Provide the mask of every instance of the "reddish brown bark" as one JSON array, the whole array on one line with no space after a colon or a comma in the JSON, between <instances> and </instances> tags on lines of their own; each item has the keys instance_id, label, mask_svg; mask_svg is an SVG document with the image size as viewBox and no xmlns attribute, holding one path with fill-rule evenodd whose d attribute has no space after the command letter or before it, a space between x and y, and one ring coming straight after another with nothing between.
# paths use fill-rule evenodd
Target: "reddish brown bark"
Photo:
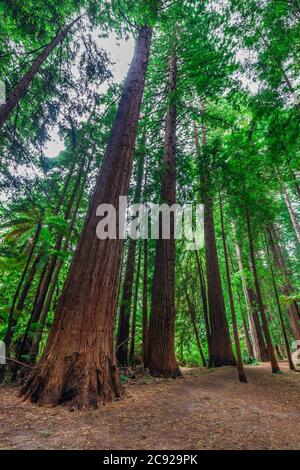
<instances>
[{"instance_id":1,"label":"reddish brown bark","mask_svg":"<svg viewBox=\"0 0 300 470\"><path fill-rule=\"evenodd\" d=\"M175 299L175 259L174 214L170 213L170 239L163 239L161 233L156 243L155 266L153 284L151 313L150 317L147 365L151 374L155 376L175 377L181 374L176 361L174 346ZM176 201L176 105L173 101L169 106L166 122L163 167L163 171L161 185L161 202L168 204L170 208ZM170 92L176 91L177 67L176 53L173 53L170 63L170 83L169 88Z\"/></svg>"},{"instance_id":2,"label":"reddish brown bark","mask_svg":"<svg viewBox=\"0 0 300 470\"><path fill-rule=\"evenodd\" d=\"M12 91L5 104L0 106L0 128L1 128L17 105L22 97L23 97L29 88L30 85L39 71L42 64L46 61L50 54L56 47L59 43L63 41L74 24L79 20L81 16L80 16L70 23L67 27L60 31L57 35L44 49L36 58L27 73L23 76L21 80Z\"/></svg>"},{"instance_id":3,"label":"reddish brown bark","mask_svg":"<svg viewBox=\"0 0 300 470\"><path fill-rule=\"evenodd\" d=\"M206 266L207 292L209 316L210 339L209 343L209 367L217 367L225 365L236 365L236 361L233 353L225 306L220 274L215 235L213 208L213 202L210 194L209 179L210 181L209 169L206 160L202 158L197 128L194 124L194 133L197 157L200 159L202 170L200 177L200 182L202 201L204 204L204 232L205 244ZM206 147L206 129L204 125L202 127L202 144L204 150Z\"/></svg>"},{"instance_id":4,"label":"reddish brown bark","mask_svg":"<svg viewBox=\"0 0 300 470\"><path fill-rule=\"evenodd\" d=\"M268 325L268 321L266 315L259 283L256 265L252 235L251 229L250 218L249 213L247 208L246 213L247 232L249 244L251 264L254 281L258 303L260 313L262 322L262 326L266 342L269 356L273 373L277 373L280 369L275 355L270 333Z\"/></svg>"},{"instance_id":5,"label":"reddish brown bark","mask_svg":"<svg viewBox=\"0 0 300 470\"><path fill-rule=\"evenodd\" d=\"M96 408L101 403L112 400L122 394L113 349L113 332L119 280L119 275L122 247L122 239L113 239L99 240L96 235L97 220L96 209L102 203L108 203L119 209L119 195L127 195L131 171L137 127L144 87L144 83L151 43L152 29L146 26L140 28L134 55L124 87L114 123L97 182L96 187L80 241L72 261L65 285L58 305L46 348L37 366L32 372L22 390L23 397L43 405L54 405L66 403L75 408Z\"/></svg>"}]
</instances>

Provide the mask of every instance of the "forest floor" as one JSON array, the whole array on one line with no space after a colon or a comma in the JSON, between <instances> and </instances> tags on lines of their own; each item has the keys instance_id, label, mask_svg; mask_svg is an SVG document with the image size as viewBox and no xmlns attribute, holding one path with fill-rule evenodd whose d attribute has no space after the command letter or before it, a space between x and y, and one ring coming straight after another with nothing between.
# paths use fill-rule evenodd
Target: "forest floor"
<instances>
[{"instance_id":1,"label":"forest floor","mask_svg":"<svg viewBox=\"0 0 300 470\"><path fill-rule=\"evenodd\" d=\"M184 450L217 449L300 449L300 373L289 372L286 363L281 362L282 375L271 375L269 364L246 367L249 384L240 384L237 380L237 371L230 367L210 370L200 369L184 369L184 378L173 380L156 379L146 376L131 382L127 387L127 398L104 406L97 411L83 412L71 412L65 407L43 408L27 403L22 403L17 396L17 390L5 387L0 390L0 449L101 449L110 450L121 449Z\"/></svg>"}]
</instances>

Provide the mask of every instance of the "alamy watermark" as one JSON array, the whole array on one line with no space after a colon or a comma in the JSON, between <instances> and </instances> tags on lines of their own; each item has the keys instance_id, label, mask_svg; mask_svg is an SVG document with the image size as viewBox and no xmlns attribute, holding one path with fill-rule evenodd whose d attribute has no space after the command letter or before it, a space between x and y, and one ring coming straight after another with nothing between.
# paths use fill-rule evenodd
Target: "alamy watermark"
<instances>
[{"instance_id":1,"label":"alamy watermark","mask_svg":"<svg viewBox=\"0 0 300 470\"><path fill-rule=\"evenodd\" d=\"M111 204L102 204L97 207L96 214L100 219L97 225L96 230L97 237L102 240L107 239L123 239L130 238L135 240L140 239L166 239L184 240L186 250L195 250L204 247L204 208L203 204L197 204L187 203L182 206L178 204L173 205L148 203L128 205L128 200L126 196L119 196L119 204L117 209Z\"/></svg>"},{"instance_id":2,"label":"alamy watermark","mask_svg":"<svg viewBox=\"0 0 300 470\"><path fill-rule=\"evenodd\" d=\"M1 105L6 103L6 87L5 83L1 80L0 81L0 107Z\"/></svg>"}]
</instances>

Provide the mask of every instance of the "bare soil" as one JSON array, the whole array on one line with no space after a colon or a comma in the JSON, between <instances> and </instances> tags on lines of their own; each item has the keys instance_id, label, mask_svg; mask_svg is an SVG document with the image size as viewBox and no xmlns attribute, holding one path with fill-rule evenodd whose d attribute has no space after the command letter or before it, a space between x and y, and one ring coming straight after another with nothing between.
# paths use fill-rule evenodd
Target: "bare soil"
<instances>
[{"instance_id":1,"label":"bare soil","mask_svg":"<svg viewBox=\"0 0 300 470\"><path fill-rule=\"evenodd\" d=\"M246 367L249 383L244 385L238 382L236 369L229 367L211 370L199 369L184 370L184 377L173 380L154 379L146 375L127 385L127 398L104 406L97 411L83 412L71 412L65 407L43 408L27 403L22 403L18 396L18 390L6 387L0 388L0 449L103 449L107 450L122 449L182 450L219 449L300 449L300 373L288 371L286 363L280 364L283 373L279 375L271 375L269 364Z\"/></svg>"}]
</instances>

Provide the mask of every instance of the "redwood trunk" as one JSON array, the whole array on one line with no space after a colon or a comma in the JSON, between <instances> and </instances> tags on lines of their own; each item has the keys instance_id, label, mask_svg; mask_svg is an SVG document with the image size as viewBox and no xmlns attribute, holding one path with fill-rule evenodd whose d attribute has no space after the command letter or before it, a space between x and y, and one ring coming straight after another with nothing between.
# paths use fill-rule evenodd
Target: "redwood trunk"
<instances>
[{"instance_id":1,"label":"redwood trunk","mask_svg":"<svg viewBox=\"0 0 300 470\"><path fill-rule=\"evenodd\" d=\"M155 376L171 377L175 377L181 374L176 361L174 345L175 299L175 249L174 226L174 213L170 214L170 239L162 239L161 232L156 244L155 267L153 283L152 300L149 331L148 354L147 363L150 373ZM171 206L175 204L176 198L176 105L174 102L170 104L167 114L164 149L163 172L161 186L161 201ZM177 66L176 55L174 53L170 61L170 92L176 92Z\"/></svg>"},{"instance_id":2,"label":"redwood trunk","mask_svg":"<svg viewBox=\"0 0 300 470\"><path fill-rule=\"evenodd\" d=\"M269 329L261 292L258 277L252 237L250 221L249 213L247 208L246 212L247 232L249 244L250 251L250 255L252 270L256 292L258 303L259 309L261 316L263 330L271 363L272 371L273 373L277 373L280 370L278 365L273 346Z\"/></svg>"},{"instance_id":3,"label":"redwood trunk","mask_svg":"<svg viewBox=\"0 0 300 470\"><path fill-rule=\"evenodd\" d=\"M74 408L95 408L104 402L110 401L122 394L113 348L113 332L118 290L122 245L122 240L118 238L101 240L96 237L96 228L98 221L96 210L100 204L109 203L119 210L119 196L127 195L131 172L137 127L144 87L144 83L151 43L152 29L145 26L140 29L138 36L134 55L123 90L119 106L97 182L96 187L80 241L72 261L65 285L57 307L54 321L45 350L37 366L30 375L22 391L23 396L42 405L55 405L68 402Z\"/></svg>"},{"instance_id":4,"label":"redwood trunk","mask_svg":"<svg viewBox=\"0 0 300 470\"><path fill-rule=\"evenodd\" d=\"M236 361L233 352L229 329L227 320L219 267L215 234L213 207L212 199L210 195L209 180L209 169L206 161L202 158L201 153L197 128L194 123L194 133L197 156L200 160L202 171L200 178L200 182L203 204L204 202L204 233L205 243L206 265L207 292L209 316L210 339L209 343L209 367L217 367L225 365L229 365L236 366ZM206 149L206 129L204 125L202 127L202 141L203 149Z\"/></svg>"},{"instance_id":5,"label":"redwood trunk","mask_svg":"<svg viewBox=\"0 0 300 470\"><path fill-rule=\"evenodd\" d=\"M20 100L26 93L35 77L39 71L42 64L46 61L50 54L55 48L66 36L74 24L79 20L81 16L73 21L54 38L36 58L27 73L23 77L13 90L7 100L6 103L0 106L0 129L9 117L12 112L18 104Z\"/></svg>"},{"instance_id":6,"label":"redwood trunk","mask_svg":"<svg viewBox=\"0 0 300 470\"><path fill-rule=\"evenodd\" d=\"M208 298L211 338L210 345L210 350L209 367L217 367L225 365L236 366L236 361L233 353L232 346L226 314L225 306L221 282L215 235L214 220L211 197L207 196L204 200L204 232L205 238L206 266L208 293Z\"/></svg>"}]
</instances>

